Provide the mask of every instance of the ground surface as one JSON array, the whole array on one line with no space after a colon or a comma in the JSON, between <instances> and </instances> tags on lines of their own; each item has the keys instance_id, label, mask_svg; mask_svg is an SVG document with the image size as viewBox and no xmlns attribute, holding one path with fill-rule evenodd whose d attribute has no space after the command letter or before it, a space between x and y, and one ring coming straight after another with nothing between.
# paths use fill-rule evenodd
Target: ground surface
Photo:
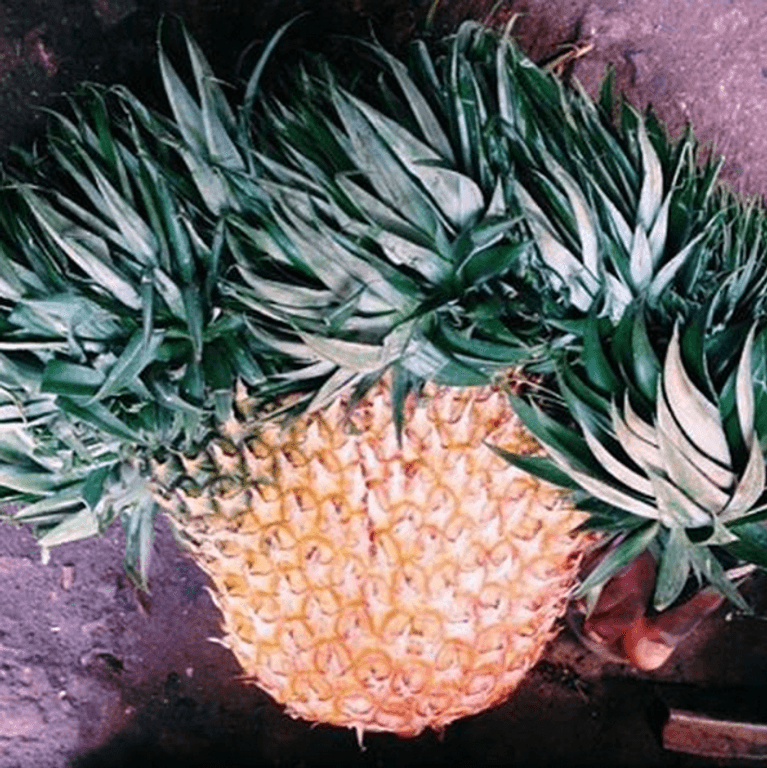
<instances>
[{"instance_id":1,"label":"ground surface","mask_svg":"<svg viewBox=\"0 0 767 768\"><path fill-rule=\"evenodd\" d=\"M0 527L0 768L94 768L124 766L354 765L367 766L448 765L589 765L688 766L726 764L664 751L657 737L665 699L682 694L698 701L709 690L724 710L741 706L766 723L767 713L751 706L767 684L767 626L762 619L731 616L722 608L658 673L641 675L587 653L566 630L511 703L450 727L441 741L431 734L409 742L385 736L370 737L362 754L350 732L292 721L256 690L238 683L236 662L224 648L208 640L218 634L217 614L205 589L205 576L179 552L165 524L160 522L154 547L151 600L139 596L121 574L122 533L114 527L104 539L55 550L48 566L41 565L36 545L28 533ZM652 106L675 132L690 119L702 140L726 156L724 176L743 191L763 196L767 190L767 8L751 0L602 0L534 0L499 3L492 18L501 23L517 11L527 11L515 26L524 47L536 59L551 57L566 43L592 42L595 47L568 71L594 90L608 62L615 67L618 83L635 103ZM0 0L0 154L14 141L30 142L44 121L32 108L53 104L81 78L127 83L150 93L155 82L153 54L157 21L161 12L175 12L187 21L226 80L237 79L239 52L299 10L314 9L311 24L301 32L308 44L321 43L327 31L365 32L371 22L388 45L401 46L425 18L429 2L381 0L231 0ZM442 0L434 24L442 31L464 18L484 18L495 4L487 0ZM749 590L757 609L767 614L766 579L756 579Z\"/></svg>"}]
</instances>

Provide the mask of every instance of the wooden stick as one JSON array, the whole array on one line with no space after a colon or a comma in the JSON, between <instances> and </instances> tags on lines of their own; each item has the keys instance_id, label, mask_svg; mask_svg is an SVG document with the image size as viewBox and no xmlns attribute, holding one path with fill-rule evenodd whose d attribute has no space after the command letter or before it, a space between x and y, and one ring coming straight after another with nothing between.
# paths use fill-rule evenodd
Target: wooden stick
<instances>
[{"instance_id":1,"label":"wooden stick","mask_svg":"<svg viewBox=\"0 0 767 768\"><path fill-rule=\"evenodd\" d=\"M685 710L672 708L669 712L669 717L662 729L663 746L667 749L713 758L734 758L763 760L767 761L767 724L754 723L720 718Z\"/></svg>"}]
</instances>

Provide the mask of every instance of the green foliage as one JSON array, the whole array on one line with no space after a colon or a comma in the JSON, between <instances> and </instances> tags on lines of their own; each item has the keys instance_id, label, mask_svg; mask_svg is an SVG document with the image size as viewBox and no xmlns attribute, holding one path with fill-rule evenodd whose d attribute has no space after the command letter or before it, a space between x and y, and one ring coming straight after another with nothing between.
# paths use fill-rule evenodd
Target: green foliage
<instances>
[{"instance_id":1,"label":"green foliage","mask_svg":"<svg viewBox=\"0 0 767 768\"><path fill-rule=\"evenodd\" d=\"M610 374L589 378L590 355L572 360L562 357L558 366L558 386L565 408L556 419L517 397L511 399L517 413L548 450L551 466L530 464L524 468L565 488L575 486L600 502L591 528L602 528L616 537L633 530L589 576L579 589L579 595L597 588L627 564L628 560L652 544L658 554L659 568L654 603L660 611L678 599L692 572L707 579L742 608L747 607L718 562L721 547L754 563L765 563L764 537L751 525L763 512L767 496L764 459L756 417L757 401L753 384L753 351L767 331L754 325L728 351L729 361L716 361L730 372L723 385L709 375L712 342L717 336L706 326L682 333L679 322L674 325L670 340L656 351L648 338L638 344L636 335L620 328L627 323L646 325L647 307L630 306L616 329L592 320L591 335L601 367ZM652 387L641 381L647 374L637 359L654 359ZM702 390L690 374L696 369L708 386ZM508 457L519 467L525 457ZM551 469L565 474L564 482Z\"/></svg>"},{"instance_id":2,"label":"green foliage","mask_svg":"<svg viewBox=\"0 0 767 768\"><path fill-rule=\"evenodd\" d=\"M16 521L35 524L46 548L97 533L119 517L127 533L126 567L146 587L153 519L147 468L152 456L198 452L233 411L233 387L242 383L256 403L273 406L285 394L300 397L278 413L290 416L323 405L347 387L358 397L389 370L393 372L395 423L401 434L405 396L428 380L455 386L485 384L512 367L547 376L546 393L514 399L514 406L549 451L548 458L503 456L520 467L570 489L595 527L621 539L581 589L594 589L649 545L659 558L658 608L674 602L692 572L739 601L717 558L720 552L764 565L764 449L767 444L767 342L764 319L763 209L716 185L718 163L700 162L691 133L671 142L654 117L614 103L608 80L598 103L536 67L505 36L470 22L433 46L415 40L405 63L370 41L356 44L377 77L338 72L327 62L310 60L286 75L285 97L261 89L262 70L290 25L276 31L245 87L239 108L233 108L196 43L183 33L191 76L185 81L160 43L159 64L170 116L154 113L125 88L86 87L53 122L42 153L23 154L6 172L0 208L0 501L17 506Z\"/></svg>"}]
</instances>

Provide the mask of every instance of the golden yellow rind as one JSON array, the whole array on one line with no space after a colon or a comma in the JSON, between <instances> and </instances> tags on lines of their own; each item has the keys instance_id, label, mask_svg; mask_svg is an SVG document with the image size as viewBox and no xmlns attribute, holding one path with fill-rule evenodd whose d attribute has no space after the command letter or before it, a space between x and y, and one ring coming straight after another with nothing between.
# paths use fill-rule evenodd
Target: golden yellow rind
<instances>
[{"instance_id":1,"label":"golden yellow rind","mask_svg":"<svg viewBox=\"0 0 767 768\"><path fill-rule=\"evenodd\" d=\"M554 635L576 572L584 539L571 533L584 516L570 508L560 492L510 466L482 444L488 442L515 452L534 453L539 449L511 409L504 392L491 388L428 388L419 403L410 402L401 446L397 443L387 385L381 383L346 419L344 400L302 419L286 431L269 424L257 436L243 439L238 450L216 446L210 450L217 479L200 493L157 491L198 561L212 578L226 642L249 677L296 717L368 731L388 731L411 737L500 703L515 689Z\"/></svg>"}]
</instances>

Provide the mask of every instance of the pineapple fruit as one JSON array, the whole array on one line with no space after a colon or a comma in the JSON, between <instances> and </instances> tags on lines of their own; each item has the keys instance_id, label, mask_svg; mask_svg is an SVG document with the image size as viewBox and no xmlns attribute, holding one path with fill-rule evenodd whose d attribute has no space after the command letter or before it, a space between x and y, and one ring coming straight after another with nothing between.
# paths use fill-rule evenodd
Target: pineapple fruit
<instances>
[{"instance_id":1,"label":"pineapple fruit","mask_svg":"<svg viewBox=\"0 0 767 768\"><path fill-rule=\"evenodd\" d=\"M572 533L582 519L554 488L510 467L483 443L491 439L510 451L537 450L510 409L505 391L487 385L520 358L541 357L535 322L521 316L515 328L499 300L525 283L521 278L498 279L527 248L518 218L506 216L500 179L487 179L484 190L458 171L432 173L434 199L414 185L410 205L431 214L430 236L387 208L385 187L372 193L349 186L366 211L335 210L359 244L346 250L307 216L300 189L276 188L264 169L255 181L244 172L249 155L234 144L235 126L192 40L188 41L202 105L193 108L168 59L161 59L175 121L150 113L127 91L114 94L128 121L109 119L112 95L94 91L75 106L76 121L60 118L51 145L62 191L50 192L51 180L34 185L46 160L26 158L4 222L4 297L10 305L0 365L9 394L2 483L6 500L22 507L13 519L36 525L43 549L99 532L117 516L127 531L126 566L139 584L146 585L152 525L158 510L167 512L180 538L212 579L226 639L248 678L264 688L294 716L355 728L412 735L497 704L512 692L554 635L575 577L584 537ZM276 157L258 156L271 174L291 176ZM76 148L67 158L58 152L58 138ZM435 308L407 317L424 300ZM365 109L338 92L347 109Z\"/></svg>"},{"instance_id":2,"label":"pineapple fruit","mask_svg":"<svg viewBox=\"0 0 767 768\"><path fill-rule=\"evenodd\" d=\"M231 424L232 439L212 446L202 467L196 458L186 475L199 476L200 485L172 491L159 481L157 495L195 559L213 579L213 597L224 618L225 645L233 651L245 674L299 718L355 728L361 741L364 731L390 731L409 737L502 702L514 689L554 635L583 550L583 537L572 533L584 516L570 507L561 492L509 466L481 443L487 439L517 451L538 450L509 406L507 395L498 388L430 388L418 402L409 399L401 445L391 419L391 398L386 384L380 383L349 414L343 398L283 429L272 423L248 435L239 422ZM155 474L161 478L168 468L159 466Z\"/></svg>"},{"instance_id":3,"label":"pineapple fruit","mask_svg":"<svg viewBox=\"0 0 767 768\"><path fill-rule=\"evenodd\" d=\"M259 93L258 66L236 116L193 40L186 39L197 94L189 91L162 50L159 59L173 119L153 113L125 89L91 90L53 128L47 157L22 153L11 168L0 208L0 498L21 508L12 519L36 526L43 550L99 532L118 517L127 531L126 568L145 587L154 518L162 508L213 582L227 638L244 671L299 717L411 735L497 703L510 693L555 631L588 538L569 535L583 517L617 543L579 588L593 606L605 581L646 550L661 564L657 608L673 604L693 574L743 604L723 572L723 551L738 561L765 563L756 459L764 433L751 383L765 368L764 334L757 330L764 288L758 253L764 214L716 190L716 165L697 166L692 137L670 144L654 121L625 108L617 127L606 94L598 105L537 69L503 36L469 23L460 28L437 60L417 41L408 67L375 45L365 47L385 71L376 106L356 96L325 68L298 70L288 103ZM663 444L658 360L676 361L675 380L695 383L672 394L671 413L704 412L724 430L730 457L709 456L708 437L686 443L678 466L713 460L721 480L697 477L719 501L696 506L676 466L631 458L632 446L614 446L630 420L653 457ZM488 386L519 366L538 381L523 400ZM705 315L702 339L671 330ZM551 451L539 457L520 417ZM569 501L533 475L571 490Z\"/></svg>"}]
</instances>

